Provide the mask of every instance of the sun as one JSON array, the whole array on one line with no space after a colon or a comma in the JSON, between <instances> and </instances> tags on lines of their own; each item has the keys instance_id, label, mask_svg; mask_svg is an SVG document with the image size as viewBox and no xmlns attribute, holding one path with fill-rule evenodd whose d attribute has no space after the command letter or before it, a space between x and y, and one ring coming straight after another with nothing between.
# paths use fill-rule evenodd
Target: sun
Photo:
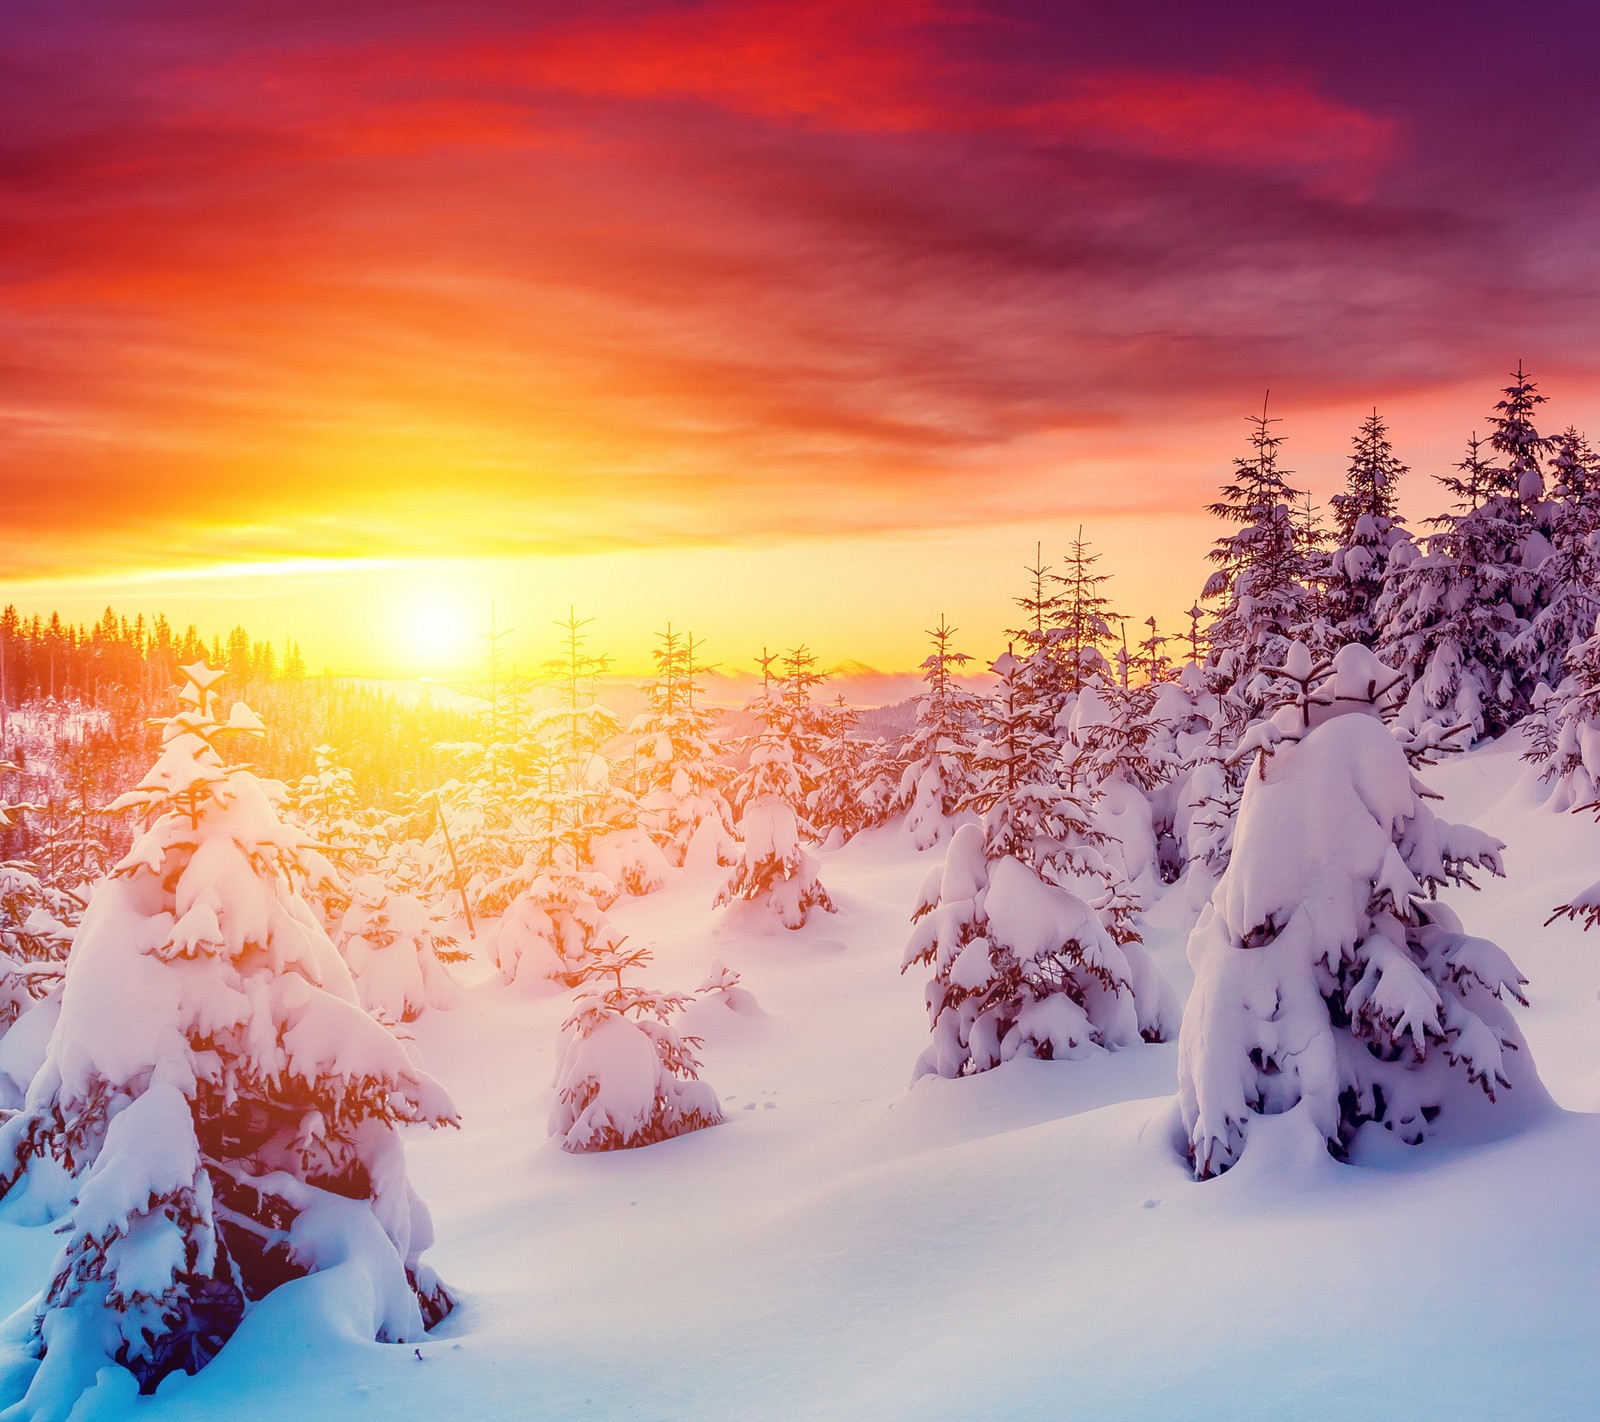
<instances>
[{"instance_id":1,"label":"sun","mask_svg":"<svg viewBox=\"0 0 1600 1422\"><path fill-rule=\"evenodd\" d=\"M421 675L469 670L480 651L482 615L464 589L443 585L426 585L411 588L397 600L395 619L391 633L401 663Z\"/></svg>"}]
</instances>

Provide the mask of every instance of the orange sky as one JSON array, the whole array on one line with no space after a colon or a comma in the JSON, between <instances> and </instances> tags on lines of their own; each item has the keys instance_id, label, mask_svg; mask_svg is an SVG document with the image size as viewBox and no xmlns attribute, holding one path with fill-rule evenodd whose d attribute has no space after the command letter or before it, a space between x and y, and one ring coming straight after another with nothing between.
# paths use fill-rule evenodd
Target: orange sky
<instances>
[{"instance_id":1,"label":"orange sky","mask_svg":"<svg viewBox=\"0 0 1600 1422\"><path fill-rule=\"evenodd\" d=\"M263 5L20 2L0 16L0 547L4 600L91 617L107 604L302 642L313 667L388 674L440 671L496 602L535 661L549 620L574 602L624 664L642 663L654 628L691 624L730 662L769 642L810 641L828 658L908 666L941 610L990 653L1037 537L1050 557L1080 523L1105 556L1123 609L1175 625L1203 575L1204 503L1243 445L1243 417L1272 385L1289 463L1323 496L1335 488L1350 431L1376 401L1420 476L1445 468L1518 357L1541 379L1553 421L1597 428L1594 117L1565 17L1526 20L1486 41L1469 5L1424 16L1356 4L1340 22L1246 5L1204 23L1176 2L1122 20L1087 5L890 0L640 0L573 7L481 1ZM1476 63L1520 95L1514 129L1458 77ZM1436 505L1419 476L1409 507Z\"/></svg>"}]
</instances>

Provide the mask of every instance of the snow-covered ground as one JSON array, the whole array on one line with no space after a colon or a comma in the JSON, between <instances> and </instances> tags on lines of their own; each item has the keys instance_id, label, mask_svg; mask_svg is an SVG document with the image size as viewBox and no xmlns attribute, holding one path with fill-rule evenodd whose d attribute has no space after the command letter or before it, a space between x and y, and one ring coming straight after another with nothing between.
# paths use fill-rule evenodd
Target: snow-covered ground
<instances>
[{"instance_id":1,"label":"snow-covered ground","mask_svg":"<svg viewBox=\"0 0 1600 1422\"><path fill-rule=\"evenodd\" d=\"M717 959L740 972L760 1014L699 1002L684 1025L704 1037L705 1076L722 1098L727 1124L637 1151L566 1156L545 1134L565 994L482 982L417 1026L428 1066L454 1093L464 1129L412 1137L412 1175L438 1226L432 1261L462 1304L421 1348L372 1344L338 1323L346 1294L369 1286L339 1268L286 1285L261 1304L211 1367L138 1403L129 1376L110 1369L73 1418L319 1418L976 1419L1593 1418L1600 1402L1600 1115L1600 1045L1600 935L1542 920L1600 873L1600 826L1544 809L1509 743L1430 770L1446 815L1507 839L1509 879L1453 896L1469 930L1500 942L1530 979L1531 1008L1517 1014L1558 1110L1508 1113L1508 1134L1490 1142L1368 1143L1357 1166L1336 1164L1296 1114L1258 1122L1240 1165L1218 1180L1195 1184L1180 1154L1172 1043L1059 1064L1020 1060L970 1080L908 1079L927 1037L921 974L898 975L917 889L940 849L919 856L896 825L819 857L838 911L790 934L747 906L711 913L718 875L702 873L612 911L617 927L656 952L648 982L693 989ZM47 1228L0 1222L0 1307L27 1307L58 1243ZM1190 987L1183 949L1196 895L1177 887L1146 916L1148 943L1180 994Z\"/></svg>"}]
</instances>

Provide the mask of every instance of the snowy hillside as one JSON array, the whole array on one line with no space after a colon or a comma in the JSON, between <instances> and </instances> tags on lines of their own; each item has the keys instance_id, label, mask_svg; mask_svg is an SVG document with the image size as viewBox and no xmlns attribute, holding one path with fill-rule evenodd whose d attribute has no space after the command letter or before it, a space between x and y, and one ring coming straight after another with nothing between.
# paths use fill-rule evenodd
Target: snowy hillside
<instances>
[{"instance_id":1,"label":"snowy hillside","mask_svg":"<svg viewBox=\"0 0 1600 1422\"><path fill-rule=\"evenodd\" d=\"M1068 1062L1016 1061L971 1079L908 1081L927 1036L920 973L898 974L918 887L943 848L917 854L900 824L867 832L821 860L838 911L790 934L746 904L712 914L718 870L696 871L610 915L632 943L654 948L651 981L690 989L720 960L741 973L758 1012L702 999L688 1015L727 1123L643 1150L567 1156L545 1134L565 990L484 981L416 1025L428 1068L454 1095L463 1130L410 1135L410 1174L436 1218L434 1264L461 1304L419 1347L373 1344L348 1326L371 1283L353 1263L287 1283L259 1304L214 1364L138 1402L131 1375L109 1368L72 1418L282 1418L1296 1418L1592 1417L1600 1359L1600 1216L1600 1080L1600 940L1543 918L1596 875L1600 826L1544 809L1510 738L1427 772L1447 815L1505 838L1510 877L1455 896L1468 928L1504 944L1530 980L1531 1007L1517 1015L1557 1108L1509 1110L1495 1140L1436 1139L1410 1149L1369 1128L1351 1166L1335 1163L1300 1113L1258 1120L1242 1163L1220 1179L1196 1184L1182 1156L1171 1042ZM30 1306L59 1241L12 1202L0 1227L0 1299L8 1311ZM1175 987L1188 988L1183 946L1198 897L1180 883L1146 915L1147 942Z\"/></svg>"}]
</instances>

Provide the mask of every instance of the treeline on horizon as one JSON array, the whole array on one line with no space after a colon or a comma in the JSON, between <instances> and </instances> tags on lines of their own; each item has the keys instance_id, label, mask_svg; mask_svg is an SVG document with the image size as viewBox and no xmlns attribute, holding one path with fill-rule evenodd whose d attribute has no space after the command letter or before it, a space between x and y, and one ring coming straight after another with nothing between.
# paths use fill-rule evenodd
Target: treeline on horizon
<instances>
[{"instance_id":1,"label":"treeline on horizon","mask_svg":"<svg viewBox=\"0 0 1600 1422\"><path fill-rule=\"evenodd\" d=\"M73 624L54 612L24 617L13 604L0 611L0 701L11 708L33 699L81 700L90 705L109 706L120 694L136 694L145 699L166 694L178 681L177 668L200 660L227 671L235 687L278 680L299 681L308 674L298 642L288 639L281 655L270 641L253 638L243 626L235 626L226 638L216 633L208 642L193 623L178 634L165 616L126 618L109 606L95 624Z\"/></svg>"}]
</instances>

